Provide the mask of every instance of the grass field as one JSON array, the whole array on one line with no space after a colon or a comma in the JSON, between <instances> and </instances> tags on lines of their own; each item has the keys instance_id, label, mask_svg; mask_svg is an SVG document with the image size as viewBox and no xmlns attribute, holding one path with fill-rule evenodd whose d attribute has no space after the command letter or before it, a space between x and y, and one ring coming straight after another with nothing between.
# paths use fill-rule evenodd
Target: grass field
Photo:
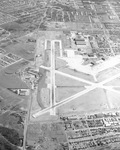
<instances>
[{"instance_id":1,"label":"grass field","mask_svg":"<svg viewBox=\"0 0 120 150\"><path fill-rule=\"evenodd\" d=\"M29 61L27 61L23 59L23 60L20 61L12 65L5 68L4 70L6 74L13 74L19 70L19 69L23 68L29 64Z\"/></svg>"},{"instance_id":2,"label":"grass field","mask_svg":"<svg viewBox=\"0 0 120 150\"><path fill-rule=\"evenodd\" d=\"M107 86L120 86L120 78L116 78L118 79L115 79L105 84Z\"/></svg>"},{"instance_id":3,"label":"grass field","mask_svg":"<svg viewBox=\"0 0 120 150\"><path fill-rule=\"evenodd\" d=\"M108 109L108 104L106 96L106 92L105 94L104 90L100 89L96 89L92 91L68 103L63 105L56 109L57 113L57 114L62 115L60 114L65 114L71 112L87 113L97 111L102 111Z\"/></svg>"},{"instance_id":4,"label":"grass field","mask_svg":"<svg viewBox=\"0 0 120 150\"><path fill-rule=\"evenodd\" d=\"M24 101L22 98L21 100L21 97L17 95L6 89L0 87L0 108L2 111L3 112L17 106L17 110L22 107L24 109L28 108L27 107L27 105L28 97L24 97Z\"/></svg>"},{"instance_id":5,"label":"grass field","mask_svg":"<svg viewBox=\"0 0 120 150\"><path fill-rule=\"evenodd\" d=\"M83 87L62 87L60 88L56 88L56 102L62 101L63 100L75 94L77 94L77 93L82 91L86 89Z\"/></svg>"},{"instance_id":6,"label":"grass field","mask_svg":"<svg viewBox=\"0 0 120 150\"><path fill-rule=\"evenodd\" d=\"M54 149L60 150L61 144L67 142L66 136L60 125L57 123L51 123L49 124L45 123L43 124L38 123L34 124L30 124L28 127L27 136L27 144L32 146L34 145L39 146L39 149L52 150L56 150Z\"/></svg>"},{"instance_id":7,"label":"grass field","mask_svg":"<svg viewBox=\"0 0 120 150\"><path fill-rule=\"evenodd\" d=\"M17 55L22 57L23 58L28 59L26 60L30 60L34 58L34 54L33 53L29 53L29 51L34 51L35 47L35 44L19 42L20 43L12 44L11 44L5 47L6 52L10 53L10 52Z\"/></svg>"},{"instance_id":8,"label":"grass field","mask_svg":"<svg viewBox=\"0 0 120 150\"><path fill-rule=\"evenodd\" d=\"M118 93L112 92L107 90L106 92L107 98L109 102L111 108L114 109L120 109L120 93Z\"/></svg>"},{"instance_id":9,"label":"grass field","mask_svg":"<svg viewBox=\"0 0 120 150\"><path fill-rule=\"evenodd\" d=\"M114 87L115 90L120 91L120 87Z\"/></svg>"},{"instance_id":10,"label":"grass field","mask_svg":"<svg viewBox=\"0 0 120 150\"><path fill-rule=\"evenodd\" d=\"M68 77L67 77L57 74L56 73L55 79L56 77L55 82L56 80L56 86L59 87L79 87L88 86L88 84L80 81L74 80L76 79L72 79Z\"/></svg>"},{"instance_id":11,"label":"grass field","mask_svg":"<svg viewBox=\"0 0 120 150\"><path fill-rule=\"evenodd\" d=\"M94 80L92 76L88 74L83 73L69 68L62 68L60 69L59 70L59 71L72 75L76 77L82 78L88 80L89 81L93 81L94 83Z\"/></svg>"},{"instance_id":12,"label":"grass field","mask_svg":"<svg viewBox=\"0 0 120 150\"><path fill-rule=\"evenodd\" d=\"M55 68L58 70L67 66L65 65L67 64L66 61L65 61L62 59L56 58L56 61Z\"/></svg>"},{"instance_id":13,"label":"grass field","mask_svg":"<svg viewBox=\"0 0 120 150\"><path fill-rule=\"evenodd\" d=\"M3 71L1 71L0 74L0 86L4 87L5 88L16 89L14 88L23 89L28 89L29 88L26 84L25 82L24 82L19 78L15 75L13 74L11 75L7 74Z\"/></svg>"},{"instance_id":14,"label":"grass field","mask_svg":"<svg viewBox=\"0 0 120 150\"><path fill-rule=\"evenodd\" d=\"M120 70L118 69L112 68L108 68L110 69L107 69L98 73L98 75L96 77L99 82L101 81L105 81L104 80L109 78L119 73L120 73Z\"/></svg>"}]
</instances>

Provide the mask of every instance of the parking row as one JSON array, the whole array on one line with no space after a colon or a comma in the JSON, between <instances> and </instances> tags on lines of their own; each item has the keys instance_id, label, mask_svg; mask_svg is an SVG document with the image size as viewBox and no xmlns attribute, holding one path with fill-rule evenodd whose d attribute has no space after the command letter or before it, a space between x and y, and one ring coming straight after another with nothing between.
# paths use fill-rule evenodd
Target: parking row
<instances>
[{"instance_id":1,"label":"parking row","mask_svg":"<svg viewBox=\"0 0 120 150\"><path fill-rule=\"evenodd\" d=\"M109 144L115 143L118 142L119 144L120 140L120 134L116 134L118 135L114 135L102 137L94 139L94 140L98 147L99 146L103 146Z\"/></svg>"},{"instance_id":2,"label":"parking row","mask_svg":"<svg viewBox=\"0 0 120 150\"><path fill-rule=\"evenodd\" d=\"M12 11L15 9L20 9L22 6L22 8L26 6L27 7L29 3L28 2L30 1L26 0L3 0L5 1L0 1L0 10L7 12Z\"/></svg>"},{"instance_id":3,"label":"parking row","mask_svg":"<svg viewBox=\"0 0 120 150\"><path fill-rule=\"evenodd\" d=\"M18 19L10 15L0 12L0 25L10 22L17 20Z\"/></svg>"},{"instance_id":4,"label":"parking row","mask_svg":"<svg viewBox=\"0 0 120 150\"><path fill-rule=\"evenodd\" d=\"M66 121L63 122L64 126L63 126L65 131L80 130L78 129L92 128L107 127L120 126L120 119L118 116L117 118L113 117L110 117L108 118L92 119L88 120L90 119L86 120L88 119L84 120L86 119L79 120L71 121L70 120Z\"/></svg>"},{"instance_id":5,"label":"parking row","mask_svg":"<svg viewBox=\"0 0 120 150\"><path fill-rule=\"evenodd\" d=\"M64 127L63 125L65 131L72 131L81 129L90 128L90 129L93 128L105 127L109 127L120 126L120 113L118 112L114 112L116 113L104 113L91 115L85 116L82 117L78 115L79 116L75 115L70 117L71 116L68 116L60 117L60 119L63 123Z\"/></svg>"},{"instance_id":6,"label":"parking row","mask_svg":"<svg viewBox=\"0 0 120 150\"><path fill-rule=\"evenodd\" d=\"M73 142L69 142L69 146L70 150L75 150L86 149L96 147L96 143L91 139L92 140L79 141Z\"/></svg>"},{"instance_id":7,"label":"parking row","mask_svg":"<svg viewBox=\"0 0 120 150\"><path fill-rule=\"evenodd\" d=\"M71 120L72 121L77 120L81 120L85 119L89 120L94 119L106 118L115 117L120 117L120 112L118 111L116 112L105 112L90 114L83 115L79 114L69 115L64 116L60 116L60 120L62 121L66 121Z\"/></svg>"},{"instance_id":8,"label":"parking row","mask_svg":"<svg viewBox=\"0 0 120 150\"><path fill-rule=\"evenodd\" d=\"M109 144L115 143L119 143L120 141L120 134L116 135L114 135L103 137L97 138L93 140L93 139L81 141L69 142L69 146L70 150L74 150L87 149L91 149L89 148L93 149L95 147L103 146Z\"/></svg>"},{"instance_id":9,"label":"parking row","mask_svg":"<svg viewBox=\"0 0 120 150\"><path fill-rule=\"evenodd\" d=\"M107 127L109 128L104 127L103 128L99 128L87 129L82 129L74 131L70 131L66 132L67 138L69 142L75 141L79 141L84 140L90 138L91 140L91 136L93 138L97 137L101 137L109 135L115 135L120 134L120 127Z\"/></svg>"},{"instance_id":10,"label":"parking row","mask_svg":"<svg viewBox=\"0 0 120 150\"><path fill-rule=\"evenodd\" d=\"M117 134L115 133L119 134L118 133L120 134L120 127L118 126L119 127L114 126L116 127L110 127L106 128L108 127L98 128L90 129L91 135L94 136L103 136L109 134Z\"/></svg>"},{"instance_id":11,"label":"parking row","mask_svg":"<svg viewBox=\"0 0 120 150\"><path fill-rule=\"evenodd\" d=\"M46 13L46 19L50 21L66 22L75 22L86 23L90 23L90 17L87 15L81 14L81 12L74 10L71 9L70 11L70 9L66 10L62 10L62 8L60 9L52 8L48 8L47 12Z\"/></svg>"},{"instance_id":12,"label":"parking row","mask_svg":"<svg viewBox=\"0 0 120 150\"><path fill-rule=\"evenodd\" d=\"M83 140L85 138L91 137L91 133L90 133L89 129L82 129L80 130L72 131L66 132L67 137L68 141L74 141L79 140L80 142L81 138Z\"/></svg>"},{"instance_id":13,"label":"parking row","mask_svg":"<svg viewBox=\"0 0 120 150\"><path fill-rule=\"evenodd\" d=\"M3 54L4 55L0 56L0 66L3 67L3 68L13 64L16 63L16 62L21 60L22 58L14 54L10 53L9 53L5 55ZM3 52L4 53L4 50ZM1 52L1 53L2 53L2 52Z\"/></svg>"}]
</instances>

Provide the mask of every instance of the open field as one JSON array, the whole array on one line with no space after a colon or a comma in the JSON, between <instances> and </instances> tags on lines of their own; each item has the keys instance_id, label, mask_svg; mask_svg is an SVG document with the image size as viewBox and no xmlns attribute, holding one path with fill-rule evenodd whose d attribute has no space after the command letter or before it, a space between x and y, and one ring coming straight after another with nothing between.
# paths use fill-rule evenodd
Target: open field
<instances>
[{"instance_id":1,"label":"open field","mask_svg":"<svg viewBox=\"0 0 120 150\"><path fill-rule=\"evenodd\" d=\"M82 91L86 89L83 87L72 87L68 86L70 87L62 87L56 88L56 102L59 102L75 94L77 94L77 93Z\"/></svg>"},{"instance_id":2,"label":"open field","mask_svg":"<svg viewBox=\"0 0 120 150\"><path fill-rule=\"evenodd\" d=\"M63 60L58 58L56 58L55 67L56 70L58 70L62 68L65 68L67 63Z\"/></svg>"},{"instance_id":3,"label":"open field","mask_svg":"<svg viewBox=\"0 0 120 150\"><path fill-rule=\"evenodd\" d=\"M112 87L120 86L120 78L116 78L118 79L115 79L105 84L105 86L114 86Z\"/></svg>"},{"instance_id":4,"label":"open field","mask_svg":"<svg viewBox=\"0 0 120 150\"><path fill-rule=\"evenodd\" d=\"M120 86L118 87L114 87L115 90L120 91Z\"/></svg>"},{"instance_id":5,"label":"open field","mask_svg":"<svg viewBox=\"0 0 120 150\"><path fill-rule=\"evenodd\" d=\"M92 91L87 94L80 97L76 99L75 99L72 101L56 109L57 113L57 114L61 115L63 114L67 114L65 113L69 114L69 112L73 112L86 113L97 111L101 111L105 110L109 108L105 92L103 91L105 90L100 89L96 89Z\"/></svg>"},{"instance_id":6,"label":"open field","mask_svg":"<svg viewBox=\"0 0 120 150\"><path fill-rule=\"evenodd\" d=\"M5 88L8 88L13 89L15 88L22 89L20 88L24 89L28 89L28 87L25 82L24 82L19 78L15 75L11 75L7 74L3 71L1 71L0 73L0 77L1 81L0 79L0 85Z\"/></svg>"},{"instance_id":7,"label":"open field","mask_svg":"<svg viewBox=\"0 0 120 150\"><path fill-rule=\"evenodd\" d=\"M0 150L120 150L120 65L114 65L119 63L120 47L120 4L119 0L91 0L7 0L1 0L0 3ZM30 94L25 93L27 89ZM67 61L70 60L71 64ZM112 61L106 61L110 59Z\"/></svg>"},{"instance_id":8,"label":"open field","mask_svg":"<svg viewBox=\"0 0 120 150\"><path fill-rule=\"evenodd\" d=\"M12 65L5 68L4 71L6 74L13 74L20 70L21 69L27 66L28 64L29 66L29 61L23 59L23 60L20 61L14 64L12 64Z\"/></svg>"},{"instance_id":9,"label":"open field","mask_svg":"<svg viewBox=\"0 0 120 150\"><path fill-rule=\"evenodd\" d=\"M67 141L65 133L63 132L61 126L59 124L55 123L48 124L46 123L42 124L38 123L34 124L32 124L28 125L27 138L27 144L33 146L39 145L38 146L38 148L43 149L49 150L49 149L53 150L51 149L55 149L57 148L59 150L62 148L62 144L66 143Z\"/></svg>"},{"instance_id":10,"label":"open field","mask_svg":"<svg viewBox=\"0 0 120 150\"><path fill-rule=\"evenodd\" d=\"M94 82L94 80L92 76L88 74L85 74L81 72L78 72L78 71L67 68L65 68L61 69L63 68L59 69L59 71L72 75L76 77L82 78L86 80Z\"/></svg>"},{"instance_id":11,"label":"open field","mask_svg":"<svg viewBox=\"0 0 120 150\"><path fill-rule=\"evenodd\" d=\"M17 55L28 60L30 60L34 58L34 53L30 53L30 52L34 52L35 47L35 43L25 43L21 41L22 42L19 42L15 44L13 43L6 46L3 48L5 49L7 53L12 53Z\"/></svg>"},{"instance_id":12,"label":"open field","mask_svg":"<svg viewBox=\"0 0 120 150\"><path fill-rule=\"evenodd\" d=\"M66 76L61 75L57 74L56 73L55 79L57 88L58 87L80 87L89 86L89 84L85 83L84 82L73 79Z\"/></svg>"},{"instance_id":13,"label":"open field","mask_svg":"<svg viewBox=\"0 0 120 150\"><path fill-rule=\"evenodd\" d=\"M106 96L109 102L111 108L114 109L120 109L120 93L116 93L108 90L106 90Z\"/></svg>"},{"instance_id":14,"label":"open field","mask_svg":"<svg viewBox=\"0 0 120 150\"><path fill-rule=\"evenodd\" d=\"M8 90L3 88L0 88L0 108L1 114L5 111L9 110L15 106L19 103L23 102L22 101L22 99L21 98L16 96L16 95L12 93Z\"/></svg>"},{"instance_id":15,"label":"open field","mask_svg":"<svg viewBox=\"0 0 120 150\"><path fill-rule=\"evenodd\" d=\"M105 79L109 78L114 75L120 73L120 70L116 68L110 68L108 69L98 73L96 76L97 79L100 83L100 81L104 81Z\"/></svg>"},{"instance_id":16,"label":"open field","mask_svg":"<svg viewBox=\"0 0 120 150\"><path fill-rule=\"evenodd\" d=\"M11 33L12 34L8 37L13 38L17 38L26 34L28 34L26 33L30 30L27 29L27 24L28 23L24 24L24 26L20 24L15 21L9 23L7 23L3 25L1 25L1 29L2 28Z\"/></svg>"}]
</instances>

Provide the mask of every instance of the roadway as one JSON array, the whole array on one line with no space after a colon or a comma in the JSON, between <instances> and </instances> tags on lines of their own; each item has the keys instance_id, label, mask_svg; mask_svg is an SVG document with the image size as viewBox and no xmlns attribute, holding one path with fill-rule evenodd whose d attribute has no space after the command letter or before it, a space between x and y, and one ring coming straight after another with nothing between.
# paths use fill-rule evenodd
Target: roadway
<instances>
[{"instance_id":1,"label":"roadway","mask_svg":"<svg viewBox=\"0 0 120 150\"><path fill-rule=\"evenodd\" d=\"M53 60L51 60L51 65L52 63L51 69L52 67L51 76L53 76L54 77L56 73L79 81L82 81L89 84L91 86L87 86L85 90L77 93L77 94L71 96L57 103L55 103L55 97L54 99L55 93L50 97L52 98L52 99L50 107L43 109L45 110L39 111L34 113L33 116L35 118L45 113L50 111L54 108L57 108L67 103L72 101L77 98L90 92L91 91L95 90L96 88L100 88L114 92L118 93L119 95L120 93L120 92L113 89L113 88L105 86L105 84L111 81L120 77L120 73L117 74L98 83L93 83L84 79L83 79L76 77L73 76L59 71L55 70L54 65L54 61L53 63L55 56L54 58L53 56L53 52L52 50L51 58L53 57ZM103 31L105 36L107 40L112 53L114 54L112 55L115 55L113 50L109 42L109 34L108 30L103 27ZM51 87L51 91L54 91L55 92L54 87L55 89L55 85L54 82L55 84L54 78L51 77L52 84ZM109 109L112 109L112 105L108 100L108 105ZM96 12L96 17L99 19L97 15L97 14ZM47 69L49 70L49 68L44 68ZM42 66L43 68L45 67L43 66ZM111 68L111 67L112 66L108 67ZM96 76L95 79L96 81Z\"/></svg>"},{"instance_id":2,"label":"roadway","mask_svg":"<svg viewBox=\"0 0 120 150\"><path fill-rule=\"evenodd\" d=\"M30 86L30 97L28 101L28 106L27 115L25 119L24 126L24 131L23 135L24 133L23 146L23 150L26 150L26 146L27 134L28 125L30 120L30 115L32 106L33 96L33 91Z\"/></svg>"},{"instance_id":3,"label":"roadway","mask_svg":"<svg viewBox=\"0 0 120 150\"><path fill-rule=\"evenodd\" d=\"M119 93L120 95L120 92L117 91L113 89L110 88L112 87L108 87L103 84L105 84L119 77L120 77L120 73L117 74L111 77L106 79L106 80L103 81L98 83L94 83L86 88L84 91L78 92L78 93L67 98L60 102L56 103L56 104L49 107L41 111L35 112L33 115L34 119L35 118L45 113L50 111L50 109L55 108L57 108L67 103L72 101L77 98L79 98L79 97L88 93L91 91L95 90L97 88L107 89L108 90ZM108 102L110 107L111 106L113 105L109 103L111 102Z\"/></svg>"},{"instance_id":4,"label":"roadway","mask_svg":"<svg viewBox=\"0 0 120 150\"><path fill-rule=\"evenodd\" d=\"M50 69L51 77L50 92L50 107L53 109L50 109L50 115L55 115L55 108L52 106L54 106L56 102L55 101L55 41L53 41L55 40L51 41L51 68Z\"/></svg>"}]
</instances>

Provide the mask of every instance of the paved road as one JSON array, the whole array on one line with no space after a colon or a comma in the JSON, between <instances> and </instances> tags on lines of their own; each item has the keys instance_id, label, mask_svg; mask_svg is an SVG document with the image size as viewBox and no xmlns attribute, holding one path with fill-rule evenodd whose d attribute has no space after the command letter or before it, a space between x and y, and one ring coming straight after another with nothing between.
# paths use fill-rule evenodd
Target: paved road
<instances>
[{"instance_id":1,"label":"paved road","mask_svg":"<svg viewBox=\"0 0 120 150\"><path fill-rule=\"evenodd\" d=\"M90 85L94 85L95 83L92 82L84 79L82 78L76 77L72 75L66 73L56 70L55 69L55 73L58 74L65 76L72 79L86 83Z\"/></svg>"},{"instance_id":2,"label":"paved road","mask_svg":"<svg viewBox=\"0 0 120 150\"><path fill-rule=\"evenodd\" d=\"M55 70L51 72L54 73L54 74L53 77L55 74L55 73L60 74L62 75L70 78L73 79L84 82L89 84L91 86L88 86L85 90L78 93L72 96L67 98L62 101L55 104L53 101L51 106L50 104L50 107L47 108L34 114L33 113L33 117L35 117L35 118L51 110L51 108L56 108L61 106L67 103L72 101L77 98L85 94L86 94L91 91L97 88L100 88L112 91L118 93L120 93L120 92L113 89L109 87L107 87L103 84L105 84L119 77L120 77L120 73L117 74L101 82L97 83L93 83L84 79L79 78L65 73L58 71L54 69L52 70ZM114 54L112 55L115 55L113 50L109 42L109 33L107 29L103 27L103 31L105 36L107 40L112 53ZM98 15L97 17L97 13L96 12L96 16L98 19L99 21ZM111 6L112 5L108 4L110 7L111 9ZM54 62L51 62L51 64L54 64ZM56 81L52 81L52 85L53 83L54 82ZM51 77L51 80L53 80L56 78L52 79ZM44 68L47 69L49 70L49 68ZM112 107L111 103L110 106L111 107ZM113 8L112 11L114 11ZM95 79L96 81L96 78Z\"/></svg>"},{"instance_id":3,"label":"paved road","mask_svg":"<svg viewBox=\"0 0 120 150\"><path fill-rule=\"evenodd\" d=\"M69 102L70 102L79 97L86 94L91 91L97 88L104 88L105 90L106 86L105 88L104 84L109 82L119 77L120 77L120 73L117 74L99 83L95 83L87 88L86 89L86 90L80 92L70 97L65 99L62 101L55 104L54 106L50 107L47 108L41 111L36 112L38 113L33 114L33 118L34 116L35 118L49 111L50 111L50 109L54 107L55 108L59 107ZM107 90L111 90L111 88L107 88Z\"/></svg>"},{"instance_id":4,"label":"paved road","mask_svg":"<svg viewBox=\"0 0 120 150\"><path fill-rule=\"evenodd\" d=\"M34 91L30 90L30 97L28 101L28 109L26 118L24 124L24 133L23 146L23 150L26 150L26 146L27 132L28 126L30 119L30 114L32 105L33 95L32 96L33 92Z\"/></svg>"},{"instance_id":5,"label":"paved road","mask_svg":"<svg viewBox=\"0 0 120 150\"><path fill-rule=\"evenodd\" d=\"M54 109L50 109L50 113L51 115L55 115L55 108L53 107L55 104L55 41L51 41L51 68L50 73L51 71L51 77L50 92L50 107Z\"/></svg>"}]
</instances>

